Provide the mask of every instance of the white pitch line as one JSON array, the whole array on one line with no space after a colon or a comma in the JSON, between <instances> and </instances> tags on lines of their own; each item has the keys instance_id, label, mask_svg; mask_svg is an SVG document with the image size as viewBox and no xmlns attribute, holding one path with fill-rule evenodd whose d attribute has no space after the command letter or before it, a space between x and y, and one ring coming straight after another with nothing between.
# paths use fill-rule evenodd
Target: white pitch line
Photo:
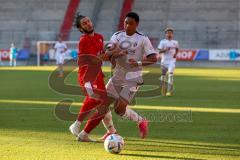
<instances>
[{"instance_id":1,"label":"white pitch line","mask_svg":"<svg viewBox=\"0 0 240 160\"><path fill-rule=\"evenodd\" d=\"M137 105L135 106L130 106L131 108L136 109L154 110L161 110L184 111L201 112L223 113L240 113L240 109L222 108L212 108L194 107L186 107L168 106L151 106L141 105ZM0 99L0 103L14 104L32 104L49 105L56 105L61 101L43 101L25 100L14 100ZM70 105L73 106L82 106L82 103L76 102L74 102ZM1 111L1 106L0 109Z\"/></svg>"}]
</instances>

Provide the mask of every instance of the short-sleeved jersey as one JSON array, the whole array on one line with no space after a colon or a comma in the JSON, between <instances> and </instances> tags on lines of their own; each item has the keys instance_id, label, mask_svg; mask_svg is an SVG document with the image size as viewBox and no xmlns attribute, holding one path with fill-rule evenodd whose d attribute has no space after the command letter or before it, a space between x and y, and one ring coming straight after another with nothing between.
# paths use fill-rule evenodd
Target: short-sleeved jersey
<instances>
[{"instance_id":1,"label":"short-sleeved jersey","mask_svg":"<svg viewBox=\"0 0 240 160\"><path fill-rule=\"evenodd\" d=\"M153 54L157 54L151 43L148 37L138 32L134 33L132 36L128 36L125 31L120 31L115 33L114 33L110 40L112 43L116 43L119 48L125 50L127 50L128 54L126 56L122 56L116 59L116 65L114 73L112 79L114 81L119 85L123 85L129 82L135 82L139 84L143 83L142 74L142 67L131 67L129 63L129 59L133 59L137 61L141 61L142 60L149 55Z\"/></svg>"},{"instance_id":2,"label":"short-sleeved jersey","mask_svg":"<svg viewBox=\"0 0 240 160\"><path fill-rule=\"evenodd\" d=\"M78 70L79 76L80 84L84 84L86 81L90 81L92 82L98 79L99 78L103 78L103 74L101 68L101 64L98 63L101 62L97 57L101 52L102 52L104 43L102 34L94 33L94 35L93 36L85 34L80 37L80 40L78 46L79 50L78 51L78 62L79 62L82 60L83 60L86 65L81 65L78 63L79 65L79 72ZM96 62L97 64L92 64ZM96 70L96 75L95 73Z\"/></svg>"},{"instance_id":3,"label":"short-sleeved jersey","mask_svg":"<svg viewBox=\"0 0 240 160\"><path fill-rule=\"evenodd\" d=\"M158 49L165 49L169 48L171 49L166 52L162 54L161 59L161 63L166 64L168 64L172 62L175 62L176 60L177 59L173 58L174 54L176 54L176 49L180 48L179 47L179 45L178 41L174 40L170 40L165 39L161 40L158 46Z\"/></svg>"},{"instance_id":4,"label":"short-sleeved jersey","mask_svg":"<svg viewBox=\"0 0 240 160\"><path fill-rule=\"evenodd\" d=\"M56 55L61 54L66 48L67 50L67 46L65 42L57 42L54 47L55 50L56 48Z\"/></svg>"}]
</instances>

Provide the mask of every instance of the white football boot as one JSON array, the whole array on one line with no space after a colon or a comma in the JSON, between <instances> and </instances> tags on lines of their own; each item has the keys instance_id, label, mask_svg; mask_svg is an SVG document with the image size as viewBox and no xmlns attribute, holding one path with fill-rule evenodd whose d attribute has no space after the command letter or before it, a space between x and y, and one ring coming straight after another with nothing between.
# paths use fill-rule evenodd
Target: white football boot
<instances>
[{"instance_id":1,"label":"white football boot","mask_svg":"<svg viewBox=\"0 0 240 160\"><path fill-rule=\"evenodd\" d=\"M78 135L76 139L79 141L84 142L96 142L96 140L89 137L87 133L85 131L81 131Z\"/></svg>"},{"instance_id":2,"label":"white football boot","mask_svg":"<svg viewBox=\"0 0 240 160\"><path fill-rule=\"evenodd\" d=\"M80 128L81 122L76 120L69 128L70 132L75 136L77 137L80 132Z\"/></svg>"}]
</instances>

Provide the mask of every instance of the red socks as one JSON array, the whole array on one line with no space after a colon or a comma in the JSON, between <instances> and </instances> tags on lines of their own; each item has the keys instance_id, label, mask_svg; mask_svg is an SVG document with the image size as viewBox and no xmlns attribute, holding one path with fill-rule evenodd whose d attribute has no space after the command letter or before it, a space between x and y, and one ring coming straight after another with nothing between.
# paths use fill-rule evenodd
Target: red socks
<instances>
[{"instance_id":1,"label":"red socks","mask_svg":"<svg viewBox=\"0 0 240 160\"><path fill-rule=\"evenodd\" d=\"M101 121L104 117L106 115L104 114L99 114L96 110L96 112L92 114L92 115L88 120L85 126L84 130L86 133L90 133Z\"/></svg>"}]
</instances>

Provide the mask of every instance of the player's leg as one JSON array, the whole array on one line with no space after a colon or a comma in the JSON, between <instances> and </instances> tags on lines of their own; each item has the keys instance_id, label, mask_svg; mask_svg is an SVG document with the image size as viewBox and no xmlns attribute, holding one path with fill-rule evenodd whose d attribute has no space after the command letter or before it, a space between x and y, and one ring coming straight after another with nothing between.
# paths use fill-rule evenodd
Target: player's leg
<instances>
[{"instance_id":1,"label":"player's leg","mask_svg":"<svg viewBox=\"0 0 240 160\"><path fill-rule=\"evenodd\" d=\"M115 133L117 133L117 132L113 123L111 111L109 111L105 116L103 120L102 121L103 124L107 131L100 139L103 140L105 140L108 135ZM106 85L106 89L108 94L111 101L110 103L116 102L116 101L119 97L119 93L117 92L120 92L121 88L122 87L117 87L113 85L111 78Z\"/></svg>"},{"instance_id":2,"label":"player's leg","mask_svg":"<svg viewBox=\"0 0 240 160\"><path fill-rule=\"evenodd\" d=\"M63 77L63 63L59 63L58 68L59 73L59 77Z\"/></svg>"},{"instance_id":3,"label":"player's leg","mask_svg":"<svg viewBox=\"0 0 240 160\"><path fill-rule=\"evenodd\" d=\"M80 126L83 121L86 117L99 103L98 101L94 99L89 97L90 96L86 96L83 102L83 103L82 107L81 107L76 121L72 124L71 125L69 128L70 132L75 136L79 136L78 135L80 132ZM83 85L81 80L81 76L79 73L78 78L79 84L82 89L83 87Z\"/></svg>"},{"instance_id":4,"label":"player's leg","mask_svg":"<svg viewBox=\"0 0 240 160\"><path fill-rule=\"evenodd\" d=\"M101 121L104 118L105 114L109 112L109 106L112 102L112 98L111 100L107 95L106 89L104 84L104 80L103 77L101 77L96 80L97 90L93 90L95 91L93 92L99 96L98 105L97 103L95 114L94 112L88 120L83 130L79 133L78 138L78 140L83 141L92 141L88 136L88 135Z\"/></svg>"},{"instance_id":5,"label":"player's leg","mask_svg":"<svg viewBox=\"0 0 240 160\"><path fill-rule=\"evenodd\" d=\"M164 97L166 95L167 87L166 80L167 76L167 72L168 70L166 66L167 65L162 65L161 64L162 74L160 78L161 92L161 93Z\"/></svg>"},{"instance_id":6,"label":"player's leg","mask_svg":"<svg viewBox=\"0 0 240 160\"><path fill-rule=\"evenodd\" d=\"M106 136L109 136L111 134L116 134L117 132L113 123L112 116L112 114L110 110L104 117L102 121L102 122L104 126L107 131L105 135L104 135L99 139L104 140L108 137Z\"/></svg>"},{"instance_id":7,"label":"player's leg","mask_svg":"<svg viewBox=\"0 0 240 160\"><path fill-rule=\"evenodd\" d=\"M100 105L96 107L96 110L91 116L88 120L84 128L78 135L77 140L87 142L91 142L96 140L91 139L89 136L90 132L101 122L105 115L109 110L108 109L109 104L102 104L104 105Z\"/></svg>"},{"instance_id":8,"label":"player's leg","mask_svg":"<svg viewBox=\"0 0 240 160\"><path fill-rule=\"evenodd\" d=\"M147 136L148 132L148 121L136 112L130 108L126 106L128 106L128 105L134 97L138 89L137 85L131 85L130 83L130 85L123 87L123 88L120 93L120 97L116 103L115 108L115 112L122 117L126 119L128 119L137 123L139 128L140 136L141 138L145 138Z\"/></svg>"},{"instance_id":9,"label":"player's leg","mask_svg":"<svg viewBox=\"0 0 240 160\"><path fill-rule=\"evenodd\" d=\"M14 58L13 63L14 66L16 66L16 58Z\"/></svg>"},{"instance_id":10,"label":"player's leg","mask_svg":"<svg viewBox=\"0 0 240 160\"><path fill-rule=\"evenodd\" d=\"M168 73L169 71L168 76L168 83L167 96L172 96L173 94L173 89L174 75L175 63L171 63L168 68Z\"/></svg>"},{"instance_id":11,"label":"player's leg","mask_svg":"<svg viewBox=\"0 0 240 160\"><path fill-rule=\"evenodd\" d=\"M136 122L138 125L140 136L141 138L145 138L147 136L148 132L148 121L141 116L136 112L128 107L126 106L128 105L124 99L122 98L121 97L118 101L117 105L114 107L116 108L115 111L117 114L126 119Z\"/></svg>"},{"instance_id":12,"label":"player's leg","mask_svg":"<svg viewBox=\"0 0 240 160\"><path fill-rule=\"evenodd\" d=\"M12 54L10 54L9 61L9 66L12 66Z\"/></svg>"},{"instance_id":13,"label":"player's leg","mask_svg":"<svg viewBox=\"0 0 240 160\"><path fill-rule=\"evenodd\" d=\"M80 132L80 126L85 118L89 115L92 110L96 107L98 103L95 99L91 99L90 97L86 97L84 100L83 105L80 109L77 119L69 128L70 132L75 136L79 136L78 135Z\"/></svg>"},{"instance_id":14,"label":"player's leg","mask_svg":"<svg viewBox=\"0 0 240 160\"><path fill-rule=\"evenodd\" d=\"M56 63L58 67L58 74L59 72L58 76L60 77L63 77L63 66L64 60L62 56L63 55L57 55L56 58Z\"/></svg>"}]
</instances>

